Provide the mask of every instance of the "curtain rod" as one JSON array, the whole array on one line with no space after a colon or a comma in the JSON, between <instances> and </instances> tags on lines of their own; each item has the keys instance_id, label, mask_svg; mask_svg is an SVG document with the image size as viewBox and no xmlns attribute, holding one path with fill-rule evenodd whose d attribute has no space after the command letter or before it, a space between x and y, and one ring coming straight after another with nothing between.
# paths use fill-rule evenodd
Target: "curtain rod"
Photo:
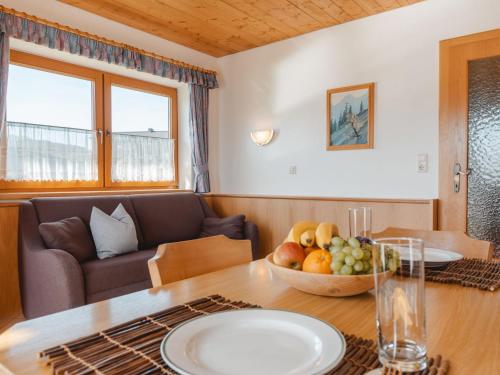
<instances>
[{"instance_id":1,"label":"curtain rod","mask_svg":"<svg viewBox=\"0 0 500 375\"><path fill-rule=\"evenodd\" d=\"M0 6L0 12L13 15L25 19L35 22L64 31L73 33L97 41L123 48L160 60L183 67L207 73L217 75L215 71L206 69L180 61L162 56L155 53L146 51L138 48L93 34L82 31L78 29L63 25L22 12L16 10L11 8L7 8L1 5Z\"/></svg>"}]
</instances>

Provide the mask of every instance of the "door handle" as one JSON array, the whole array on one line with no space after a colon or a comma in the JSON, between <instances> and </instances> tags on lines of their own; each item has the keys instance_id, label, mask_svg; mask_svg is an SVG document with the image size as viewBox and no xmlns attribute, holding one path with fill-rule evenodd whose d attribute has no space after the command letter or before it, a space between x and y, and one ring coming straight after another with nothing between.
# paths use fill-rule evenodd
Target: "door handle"
<instances>
[{"instance_id":1,"label":"door handle","mask_svg":"<svg viewBox=\"0 0 500 375\"><path fill-rule=\"evenodd\" d=\"M453 170L453 178L454 192L457 193L460 191L460 182L461 176L467 176L471 173L471 169L465 169L467 170L463 171L462 172L460 163L455 163Z\"/></svg>"},{"instance_id":2,"label":"door handle","mask_svg":"<svg viewBox=\"0 0 500 375\"><path fill-rule=\"evenodd\" d=\"M103 133L102 129L97 129L97 134L100 140L100 143L102 146L103 142Z\"/></svg>"}]
</instances>

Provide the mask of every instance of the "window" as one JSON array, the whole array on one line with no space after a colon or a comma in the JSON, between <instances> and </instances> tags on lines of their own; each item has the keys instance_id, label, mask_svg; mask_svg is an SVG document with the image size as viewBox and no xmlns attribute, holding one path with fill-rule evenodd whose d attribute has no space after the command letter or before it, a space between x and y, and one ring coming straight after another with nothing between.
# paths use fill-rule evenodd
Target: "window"
<instances>
[{"instance_id":1,"label":"window","mask_svg":"<svg viewBox=\"0 0 500 375\"><path fill-rule=\"evenodd\" d=\"M175 130L172 126L172 122L176 122L172 109L176 107L175 98L175 89L151 84L119 76L107 75L105 79L106 100L109 109L106 113L105 120L111 132L111 160L107 160L107 186L123 186L162 185L164 181L170 181L175 180Z\"/></svg>"},{"instance_id":2,"label":"window","mask_svg":"<svg viewBox=\"0 0 500 375\"><path fill-rule=\"evenodd\" d=\"M153 186L176 187L176 175L177 98L176 89L119 76L18 52L12 50L7 95L7 111L5 174L0 181L0 189L49 188L68 188L141 187Z\"/></svg>"}]
</instances>

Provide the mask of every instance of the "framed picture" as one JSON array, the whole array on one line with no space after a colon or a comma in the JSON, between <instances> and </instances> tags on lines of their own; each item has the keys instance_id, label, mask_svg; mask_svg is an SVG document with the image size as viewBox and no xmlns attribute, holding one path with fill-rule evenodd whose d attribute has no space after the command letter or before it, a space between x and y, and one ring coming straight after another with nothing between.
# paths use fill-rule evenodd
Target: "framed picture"
<instances>
[{"instance_id":1,"label":"framed picture","mask_svg":"<svg viewBox=\"0 0 500 375\"><path fill-rule=\"evenodd\" d=\"M360 85L331 89L327 91L327 140L326 144L329 151L343 150L364 149L373 148L374 128L374 83L369 83Z\"/></svg>"}]
</instances>

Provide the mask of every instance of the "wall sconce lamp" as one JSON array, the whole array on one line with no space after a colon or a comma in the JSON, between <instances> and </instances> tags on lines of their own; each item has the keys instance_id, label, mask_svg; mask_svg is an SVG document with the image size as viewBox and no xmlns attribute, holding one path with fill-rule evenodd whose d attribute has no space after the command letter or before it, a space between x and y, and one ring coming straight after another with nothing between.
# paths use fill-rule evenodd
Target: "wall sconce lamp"
<instances>
[{"instance_id":1,"label":"wall sconce lamp","mask_svg":"<svg viewBox=\"0 0 500 375\"><path fill-rule=\"evenodd\" d=\"M273 138L274 134L274 130L272 129L265 129L261 130L254 130L250 132L250 135L252 140L256 145L261 146L268 145L266 144L270 143Z\"/></svg>"}]
</instances>

